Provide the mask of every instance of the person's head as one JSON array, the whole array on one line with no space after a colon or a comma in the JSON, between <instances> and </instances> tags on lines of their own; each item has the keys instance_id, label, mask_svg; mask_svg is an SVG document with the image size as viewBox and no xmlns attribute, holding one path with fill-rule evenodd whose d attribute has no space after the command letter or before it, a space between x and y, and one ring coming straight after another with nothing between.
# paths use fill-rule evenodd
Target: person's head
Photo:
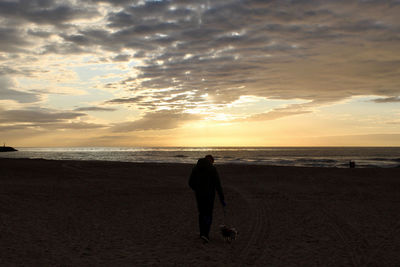
<instances>
[{"instance_id":1,"label":"person's head","mask_svg":"<svg viewBox=\"0 0 400 267\"><path fill-rule=\"evenodd\" d=\"M212 164L214 163L214 157L211 155L206 155L205 158L206 159Z\"/></svg>"}]
</instances>

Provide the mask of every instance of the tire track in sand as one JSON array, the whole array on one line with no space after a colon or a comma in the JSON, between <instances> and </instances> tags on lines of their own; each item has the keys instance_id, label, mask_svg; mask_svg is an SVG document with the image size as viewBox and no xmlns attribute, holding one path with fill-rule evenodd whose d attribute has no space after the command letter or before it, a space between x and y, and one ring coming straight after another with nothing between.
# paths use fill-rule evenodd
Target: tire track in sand
<instances>
[{"instance_id":1,"label":"tire track in sand","mask_svg":"<svg viewBox=\"0 0 400 267\"><path fill-rule=\"evenodd\" d=\"M330 226L339 238L343 244L345 248L346 253L353 267L354 266L367 266L367 257L366 252L371 246L367 239L362 234L343 218L332 211L328 208L326 204L319 202L317 206L320 213L322 213L323 217L327 219ZM313 182L312 184L316 192L318 192L318 188ZM360 194L360 190L356 190L358 197Z\"/></svg>"},{"instance_id":2,"label":"tire track in sand","mask_svg":"<svg viewBox=\"0 0 400 267\"><path fill-rule=\"evenodd\" d=\"M321 203L319 204L319 210L330 223L331 227L340 238L346 249L346 251L350 259L353 266L374 266L374 261L381 250L386 246L390 246L391 239L393 239L400 230L400 219L394 225L386 234L382 241L376 245L372 245L365 236L343 217L338 215L334 212L329 210L327 206ZM385 257L379 257L379 265L386 266L386 261Z\"/></svg>"},{"instance_id":3,"label":"tire track in sand","mask_svg":"<svg viewBox=\"0 0 400 267\"><path fill-rule=\"evenodd\" d=\"M343 245L348 258L352 266L366 266L366 251L371 247L369 243L362 234L358 231L345 220L332 211L325 205L320 202L315 206L321 215L327 219L329 226L339 238L340 241ZM283 195L290 201L294 203L298 203L300 201L284 193L280 193Z\"/></svg>"},{"instance_id":4,"label":"tire track in sand","mask_svg":"<svg viewBox=\"0 0 400 267\"><path fill-rule=\"evenodd\" d=\"M366 250L371 246L362 234L361 234L348 223L333 212L329 212L327 208L323 206L320 206L320 211L329 222L331 227L334 231L339 237L343 244L346 249L346 252L351 262L352 266L366 266L365 255Z\"/></svg>"},{"instance_id":5,"label":"tire track in sand","mask_svg":"<svg viewBox=\"0 0 400 267\"><path fill-rule=\"evenodd\" d=\"M251 225L248 230L250 235L243 247L237 248L241 251L235 255L243 265L240 266L247 265L256 265L256 263L261 261L265 256L264 252L266 248L265 243L266 243L271 231L270 221L266 212L270 210L269 204L265 198L262 194L256 195L244 192L235 187L231 188L231 190L234 191L242 197L247 204L250 209L249 216Z\"/></svg>"},{"instance_id":6,"label":"tire track in sand","mask_svg":"<svg viewBox=\"0 0 400 267\"><path fill-rule=\"evenodd\" d=\"M373 264L371 263L378 254L385 246L386 245L390 245L388 246L392 245L389 243L391 239L395 237L400 230L400 220L398 220L395 224L393 228L387 233L387 238L386 238L377 245L375 250L367 255L366 266L370 266Z\"/></svg>"}]
</instances>

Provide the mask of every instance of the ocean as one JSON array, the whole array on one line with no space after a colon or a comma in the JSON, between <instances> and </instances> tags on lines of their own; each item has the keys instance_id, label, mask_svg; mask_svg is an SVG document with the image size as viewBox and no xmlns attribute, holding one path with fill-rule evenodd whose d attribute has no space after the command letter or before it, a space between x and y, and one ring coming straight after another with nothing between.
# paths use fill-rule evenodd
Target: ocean
<instances>
[{"instance_id":1,"label":"ocean","mask_svg":"<svg viewBox=\"0 0 400 267\"><path fill-rule=\"evenodd\" d=\"M382 167L387 168L400 166L400 147L213 147L207 148L201 147L148 147L144 148L132 147L62 147L56 148L52 147L44 148L16 148L20 151L14 152L4 152L0 153L0 157L7 158L21 158L59 160L90 160L111 161L134 162L179 163L186 163L195 164L198 158L203 157L208 154L212 154L215 158L215 164L222 164L230 163L239 164L251 164L285 166L322 167L332 167L345 168L349 167L349 161L354 161L357 167L367 168L368 167Z\"/></svg>"}]
</instances>

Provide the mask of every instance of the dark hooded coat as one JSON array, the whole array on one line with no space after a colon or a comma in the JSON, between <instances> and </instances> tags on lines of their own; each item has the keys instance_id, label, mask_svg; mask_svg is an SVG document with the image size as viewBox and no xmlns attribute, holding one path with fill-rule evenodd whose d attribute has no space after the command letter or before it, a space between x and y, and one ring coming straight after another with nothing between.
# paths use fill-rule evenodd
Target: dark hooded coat
<instances>
[{"instance_id":1,"label":"dark hooded coat","mask_svg":"<svg viewBox=\"0 0 400 267\"><path fill-rule=\"evenodd\" d=\"M200 213L212 213L215 197L215 193L216 191L222 204L224 201L224 196L221 184L217 170L206 158L201 158L203 159L199 159L196 165L193 169L189 181L189 186L195 191L198 208Z\"/></svg>"}]
</instances>

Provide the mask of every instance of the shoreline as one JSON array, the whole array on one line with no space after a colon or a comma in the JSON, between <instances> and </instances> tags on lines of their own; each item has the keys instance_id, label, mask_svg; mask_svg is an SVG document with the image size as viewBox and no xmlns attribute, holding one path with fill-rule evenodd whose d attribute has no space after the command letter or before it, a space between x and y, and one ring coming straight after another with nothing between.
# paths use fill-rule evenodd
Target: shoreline
<instances>
[{"instance_id":1,"label":"shoreline","mask_svg":"<svg viewBox=\"0 0 400 267\"><path fill-rule=\"evenodd\" d=\"M351 161L356 163L356 168L390 168L399 167L400 163L400 149L395 147L385 147L373 148L369 147L361 148L328 148L324 149L311 147L297 148L257 148L253 149L237 148L230 149L224 148L206 150L202 148L153 148L139 149L126 147L116 148L90 148L79 147L75 148L42 148L22 149L14 154L8 153L0 155L0 157L15 158L27 158L34 159L39 158L51 160L86 160L115 161L145 163L184 163L193 164L197 162L198 158L202 157L206 154L212 154L216 160L216 164L230 164L253 165L278 166L319 167L325 167L348 168Z\"/></svg>"},{"instance_id":2,"label":"shoreline","mask_svg":"<svg viewBox=\"0 0 400 267\"><path fill-rule=\"evenodd\" d=\"M20 158L4 157L0 157L0 161L3 160L40 161L68 162L74 162L103 163L111 163L140 164L153 164L157 165L161 164L170 165L191 165L193 166L197 163L194 160L193 163L179 162L166 162L156 161L152 162L140 161L127 161L109 160L81 159L83 160L75 159L57 159L35 158ZM257 166L266 167L289 168L299 168L322 169L349 169L349 166L345 167L333 166L303 166L281 165L272 165L259 163L249 162L236 162L220 163L216 162L215 165L218 166ZM351 169L399 169L400 165L391 167L373 166L366 166L362 165L360 166L356 165L356 167Z\"/></svg>"},{"instance_id":3,"label":"shoreline","mask_svg":"<svg viewBox=\"0 0 400 267\"><path fill-rule=\"evenodd\" d=\"M205 244L198 238L197 211L193 193L187 183L193 164L143 163L99 161L61 161L37 159L1 159L0 166L0 265L56 266L60 265L77 266L87 265L145 266L285 266L292 265L315 266L344 266L349 265L400 266L400 213L400 168L362 168L358 169L272 166L230 164L216 164L224 189L227 206L225 219L219 202L215 202L214 215L209 244ZM239 232L238 239L230 244L224 242L218 233L218 225L223 223L234 226Z\"/></svg>"}]
</instances>

